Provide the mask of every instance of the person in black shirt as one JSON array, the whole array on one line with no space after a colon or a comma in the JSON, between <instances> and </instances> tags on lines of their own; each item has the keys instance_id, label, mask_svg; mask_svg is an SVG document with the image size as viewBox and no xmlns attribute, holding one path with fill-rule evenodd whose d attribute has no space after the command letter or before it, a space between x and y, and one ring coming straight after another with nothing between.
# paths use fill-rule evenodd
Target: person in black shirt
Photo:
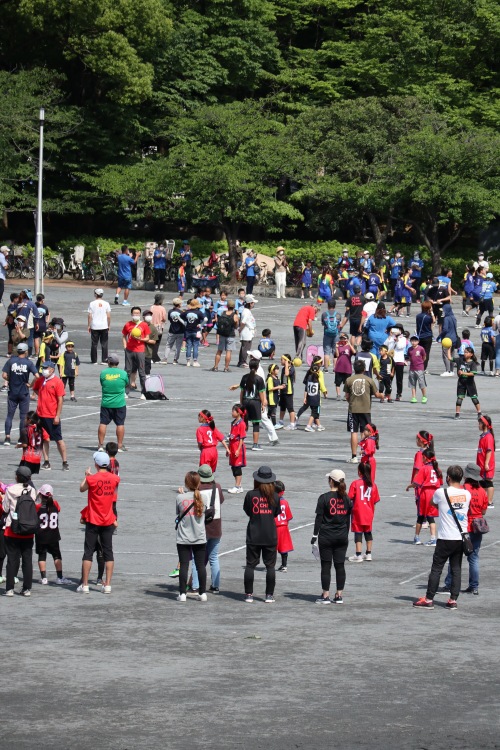
<instances>
[{"instance_id":1,"label":"person in black shirt","mask_svg":"<svg viewBox=\"0 0 500 750\"><path fill-rule=\"evenodd\" d=\"M246 419L247 423L252 423L253 435L252 451L261 451L262 449L259 444L260 423L262 418L262 410L267 405L265 384L263 378L256 374L260 364L258 360L252 359L249 366L250 372L242 377L240 384L240 402L242 406L246 411Z\"/></svg>"},{"instance_id":2,"label":"person in black shirt","mask_svg":"<svg viewBox=\"0 0 500 750\"><path fill-rule=\"evenodd\" d=\"M358 345L361 337L361 328L363 307L366 301L364 296L361 293L361 287L358 285L354 285L352 294L346 302L344 319L340 323L339 330L342 330L349 319L350 335L350 341L353 346Z\"/></svg>"},{"instance_id":3,"label":"person in black shirt","mask_svg":"<svg viewBox=\"0 0 500 750\"><path fill-rule=\"evenodd\" d=\"M168 313L169 328L167 336L167 340L163 359L161 360L161 364L168 364L168 358L171 350L174 349L174 357L173 364L177 365L181 349L185 334L186 322L182 315L182 299L178 297L172 300L173 307Z\"/></svg>"},{"instance_id":4,"label":"person in black shirt","mask_svg":"<svg viewBox=\"0 0 500 750\"><path fill-rule=\"evenodd\" d=\"M341 470L332 470L327 476L329 481L330 491L323 494L318 498L313 536L311 542L315 556L318 549L321 562L321 572L322 594L315 602L321 604L331 604L329 596L332 560L334 565L336 574L336 591L333 603L342 605L343 599L342 595L346 580L345 567L345 561L348 544L349 521L352 508L352 504L347 494L345 482L345 473Z\"/></svg>"},{"instance_id":5,"label":"person in black shirt","mask_svg":"<svg viewBox=\"0 0 500 750\"><path fill-rule=\"evenodd\" d=\"M243 510L249 518L246 536L246 564L244 576L245 598L246 603L253 603L254 570L260 561L261 555L266 569L266 603L274 603L275 571L277 552L277 533L275 518L281 513L279 497L276 492L274 484L276 476L268 466L262 466L253 474L254 480L254 490L248 491L244 499Z\"/></svg>"},{"instance_id":6,"label":"person in black shirt","mask_svg":"<svg viewBox=\"0 0 500 750\"><path fill-rule=\"evenodd\" d=\"M66 389L67 382L69 382L70 395L71 401L76 401L75 392L75 378L78 377L78 370L80 363L78 355L74 350L74 342L70 341L66 341L66 350L63 355L63 367L61 370L61 379Z\"/></svg>"},{"instance_id":7,"label":"person in black shirt","mask_svg":"<svg viewBox=\"0 0 500 750\"><path fill-rule=\"evenodd\" d=\"M426 293L427 298L432 304L432 310L439 327L439 332L441 332L442 324L444 316L443 306L446 302L451 303L451 297L448 288L440 285L438 278L433 278L431 286Z\"/></svg>"}]
</instances>

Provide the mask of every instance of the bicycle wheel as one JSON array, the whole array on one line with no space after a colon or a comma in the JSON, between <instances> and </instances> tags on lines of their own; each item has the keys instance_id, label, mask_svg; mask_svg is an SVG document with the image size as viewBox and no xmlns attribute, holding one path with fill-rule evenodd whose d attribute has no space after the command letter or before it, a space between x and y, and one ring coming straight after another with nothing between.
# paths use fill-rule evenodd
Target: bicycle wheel
<instances>
[{"instance_id":1,"label":"bicycle wheel","mask_svg":"<svg viewBox=\"0 0 500 750\"><path fill-rule=\"evenodd\" d=\"M49 258L44 262L45 270L44 268L45 273L44 274L50 279L54 280L58 278L61 271L59 261L55 258Z\"/></svg>"},{"instance_id":2,"label":"bicycle wheel","mask_svg":"<svg viewBox=\"0 0 500 750\"><path fill-rule=\"evenodd\" d=\"M28 279L33 279L35 275L35 268L34 263L26 260L21 262L21 270L20 277Z\"/></svg>"},{"instance_id":3,"label":"bicycle wheel","mask_svg":"<svg viewBox=\"0 0 500 750\"><path fill-rule=\"evenodd\" d=\"M9 259L9 265L6 271L6 278L12 279L20 277L20 270L21 270L18 258Z\"/></svg>"},{"instance_id":4,"label":"bicycle wheel","mask_svg":"<svg viewBox=\"0 0 500 750\"><path fill-rule=\"evenodd\" d=\"M117 276L116 271L114 265L110 262L108 262L103 264L103 272L104 280L109 283L112 284L117 280Z\"/></svg>"},{"instance_id":5,"label":"bicycle wheel","mask_svg":"<svg viewBox=\"0 0 500 750\"><path fill-rule=\"evenodd\" d=\"M96 281L95 280L96 276L94 271L92 267L90 266L86 266L82 275L86 280Z\"/></svg>"}]
</instances>

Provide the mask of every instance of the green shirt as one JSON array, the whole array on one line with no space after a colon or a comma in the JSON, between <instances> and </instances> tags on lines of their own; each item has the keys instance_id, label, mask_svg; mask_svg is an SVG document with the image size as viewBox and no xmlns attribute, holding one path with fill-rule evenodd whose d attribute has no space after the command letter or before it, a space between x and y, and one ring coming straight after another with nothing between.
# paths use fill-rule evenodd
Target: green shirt
<instances>
[{"instance_id":1,"label":"green shirt","mask_svg":"<svg viewBox=\"0 0 500 750\"><path fill-rule=\"evenodd\" d=\"M102 391L102 397L101 406L109 408L120 408L126 406L125 389L129 382L128 374L123 370L116 367L108 367L100 373L100 380Z\"/></svg>"}]
</instances>

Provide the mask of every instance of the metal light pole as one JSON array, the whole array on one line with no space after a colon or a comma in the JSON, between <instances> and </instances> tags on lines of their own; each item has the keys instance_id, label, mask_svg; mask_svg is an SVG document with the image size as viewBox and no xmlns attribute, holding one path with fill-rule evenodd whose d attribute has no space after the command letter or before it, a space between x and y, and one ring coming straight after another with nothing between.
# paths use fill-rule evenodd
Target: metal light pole
<instances>
[{"instance_id":1,"label":"metal light pole","mask_svg":"<svg viewBox=\"0 0 500 750\"><path fill-rule=\"evenodd\" d=\"M43 238L42 215L42 192L43 170L43 151L44 121L45 115L44 108L40 108L39 115L40 136L39 137L39 161L38 190L36 224L35 261L35 295L43 292Z\"/></svg>"}]
</instances>

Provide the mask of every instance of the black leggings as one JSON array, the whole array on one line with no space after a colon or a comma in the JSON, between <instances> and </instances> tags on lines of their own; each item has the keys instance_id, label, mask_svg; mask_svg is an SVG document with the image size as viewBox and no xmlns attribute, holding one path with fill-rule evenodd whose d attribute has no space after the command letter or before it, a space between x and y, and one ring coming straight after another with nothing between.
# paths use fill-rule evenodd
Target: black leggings
<instances>
[{"instance_id":1,"label":"black leggings","mask_svg":"<svg viewBox=\"0 0 500 750\"><path fill-rule=\"evenodd\" d=\"M342 591L345 586L346 577L345 568L345 559L347 550L348 542L343 540L341 542L335 541L324 540L320 537L318 541L321 563L321 583L323 591L329 591L331 582L331 573L332 561L334 565L336 576L336 587L338 591Z\"/></svg>"},{"instance_id":2,"label":"black leggings","mask_svg":"<svg viewBox=\"0 0 500 750\"><path fill-rule=\"evenodd\" d=\"M424 338L419 340L419 344L425 350L426 356L425 355L424 369L427 370L430 353L433 341L431 336L428 338Z\"/></svg>"},{"instance_id":3,"label":"black leggings","mask_svg":"<svg viewBox=\"0 0 500 750\"><path fill-rule=\"evenodd\" d=\"M254 575L254 571L260 560L261 555L264 564L266 568L266 595L273 595L275 587L275 569L277 553L276 546L266 546L247 544L246 551L246 565L244 575L244 586L246 594L253 594Z\"/></svg>"},{"instance_id":4,"label":"black leggings","mask_svg":"<svg viewBox=\"0 0 500 750\"><path fill-rule=\"evenodd\" d=\"M404 368L404 364L396 363L394 369L395 369L396 387L396 396L401 398L403 390Z\"/></svg>"},{"instance_id":5,"label":"black leggings","mask_svg":"<svg viewBox=\"0 0 500 750\"><path fill-rule=\"evenodd\" d=\"M158 268L154 268L154 282L155 286L159 285L163 286L165 282L166 273L166 269Z\"/></svg>"},{"instance_id":6,"label":"black leggings","mask_svg":"<svg viewBox=\"0 0 500 750\"><path fill-rule=\"evenodd\" d=\"M31 590L32 586L32 577L33 537L29 538L22 538L4 537L7 556L6 581L6 591L14 589L14 579L17 575L21 563L23 576L23 590Z\"/></svg>"},{"instance_id":7,"label":"black leggings","mask_svg":"<svg viewBox=\"0 0 500 750\"><path fill-rule=\"evenodd\" d=\"M430 524L435 524L436 522L436 517L432 516L418 515L417 518L417 523L421 525L426 521Z\"/></svg>"},{"instance_id":8,"label":"black leggings","mask_svg":"<svg viewBox=\"0 0 500 750\"><path fill-rule=\"evenodd\" d=\"M355 532L354 535L355 539L355 543L361 543L364 535L365 541L371 541L373 540L373 536L372 532Z\"/></svg>"},{"instance_id":9,"label":"black leggings","mask_svg":"<svg viewBox=\"0 0 500 750\"><path fill-rule=\"evenodd\" d=\"M192 555L193 556L198 574L199 582L199 593L203 595L206 591L206 561L205 557L206 549L206 543L194 545L184 544L177 544L178 558L180 563L179 576L179 591L182 595L186 593L189 564Z\"/></svg>"}]
</instances>

